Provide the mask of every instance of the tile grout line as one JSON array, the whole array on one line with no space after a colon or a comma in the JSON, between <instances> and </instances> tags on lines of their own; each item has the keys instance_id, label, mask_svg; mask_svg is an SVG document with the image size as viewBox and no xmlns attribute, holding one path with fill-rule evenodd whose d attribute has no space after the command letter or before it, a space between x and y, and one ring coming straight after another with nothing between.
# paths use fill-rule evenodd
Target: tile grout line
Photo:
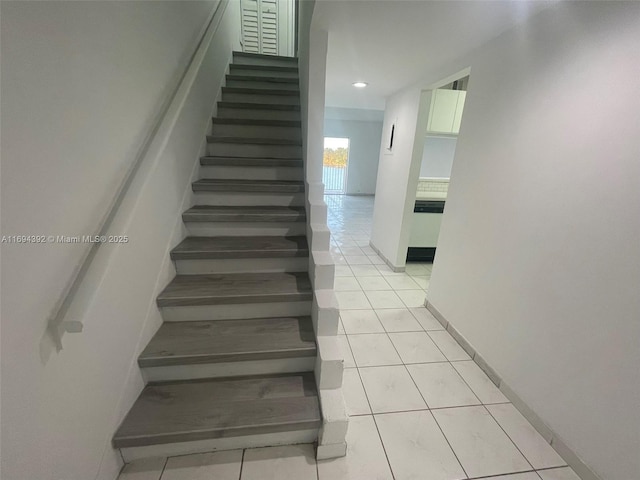
<instances>
[{"instance_id":1,"label":"tile grout line","mask_svg":"<svg viewBox=\"0 0 640 480\"><path fill-rule=\"evenodd\" d=\"M535 468L509 435L491 413L482 400L480 399L471 386L457 370L453 364L453 361L449 360L447 356L441 351L447 360L451 367L458 376L469 389L478 400L481 404L479 406L483 407L494 421L500 428L525 460L531 467L535 472ZM434 340L433 344L434 343L439 350L440 348ZM511 402L504 402L501 404L511 404ZM466 361L473 361L473 357L469 360L463 360ZM455 342L455 337L452 337L454 340ZM504 474L506 475L510 473Z\"/></svg>"},{"instance_id":2,"label":"tile grout line","mask_svg":"<svg viewBox=\"0 0 640 480\"><path fill-rule=\"evenodd\" d=\"M534 468L531 464L527 458L520 450L515 443L493 416L486 406L468 383L464 378L457 370L453 364L453 361L449 360L448 358L433 339L429 334L429 336L433 342L436 346L447 359L447 362L458 376L463 382L467 386L474 396L479 401L481 406L485 409L503 431L507 437L512 443L531 467ZM432 415L439 427L446 439L445 434L434 415ZM453 447L449 444L453 451L457 459L457 455L453 449ZM452 408L461 408L459 407L449 407ZM473 362L473 359L469 360ZM511 403L510 401L505 403ZM477 404L472 406L478 406ZM452 337L455 340L456 339ZM466 475L466 469L465 472ZM463 469L464 471L464 466ZM468 478L468 473L467 476Z\"/></svg>"},{"instance_id":3,"label":"tile grout line","mask_svg":"<svg viewBox=\"0 0 640 480\"><path fill-rule=\"evenodd\" d=\"M382 412L379 414L386 414L401 413L415 411L429 411L468 407L483 407L497 424L518 451L532 468L531 472L536 472L535 468L514 441L488 409L486 405L496 405L513 404L509 401L505 402L485 403L479 398L471 386L457 370L453 364L454 362L473 361L472 359L468 360L459 360L453 361L449 360L437 344L433 342L436 347L442 354L446 360L442 362L431 362L405 363L395 345L389 336L389 332L383 332L389 339L411 379L427 406L427 409L405 410L401 410L389 412ZM434 364L435 363L448 363L456 374L469 389L479 403L470 405L457 405L445 407L439 407L431 408L422 394L406 365ZM384 364L386 365L356 366L360 377L364 392L375 420L375 413L373 413L368 396L359 372L360 368L373 368L380 367L399 366L399 364ZM438 423L439 428L457 459L464 471L464 469L448 439ZM376 333L345 334L347 338L351 335L380 335L382 332ZM564 465L552 467L546 467L546 469L562 468L568 466ZM511 472L503 474L497 476L510 475L516 473L524 473L522 472ZM485 477L472 477L475 478L488 478L495 477L496 475ZM362 414L353 416L365 416Z\"/></svg>"},{"instance_id":4,"label":"tile grout line","mask_svg":"<svg viewBox=\"0 0 640 480\"><path fill-rule=\"evenodd\" d=\"M523 474L528 473L532 473L536 475L540 478L536 470L528 470L519 472L512 473L508 473L493 475L485 476L469 477L469 479L467 480L483 480L500 479L500 477Z\"/></svg>"},{"instance_id":5,"label":"tile grout line","mask_svg":"<svg viewBox=\"0 0 640 480\"><path fill-rule=\"evenodd\" d=\"M433 414L431 408L427 409L433 419L450 449L464 473L467 478L470 478L467 472L459 458L457 453L451 444L448 438L442 429L437 420ZM407 368L409 375L421 396L422 396L424 402L428 407L428 402L416 384L415 380ZM461 408L459 407L446 407L449 408Z\"/></svg>"},{"instance_id":6,"label":"tile grout line","mask_svg":"<svg viewBox=\"0 0 640 480\"><path fill-rule=\"evenodd\" d=\"M170 457L166 457L163 466L159 479L160 480L162 480L162 478L165 472L168 461Z\"/></svg>"},{"instance_id":7,"label":"tile grout line","mask_svg":"<svg viewBox=\"0 0 640 480\"><path fill-rule=\"evenodd\" d=\"M238 480L241 480L243 471L244 461L245 453L247 449L243 449L240 463L240 469L239 473Z\"/></svg>"},{"instance_id":8,"label":"tile grout line","mask_svg":"<svg viewBox=\"0 0 640 480\"><path fill-rule=\"evenodd\" d=\"M393 479L395 480L395 475L387 454L383 439L378 427L370 400L369 401L369 396L367 392L358 367L355 367L362 386L365 397L369 406L370 414L374 423L382 447L385 454L386 461L390 471Z\"/></svg>"},{"instance_id":9,"label":"tile grout line","mask_svg":"<svg viewBox=\"0 0 640 480\"><path fill-rule=\"evenodd\" d=\"M426 409L429 413L436 423L444 438L455 457L457 461L464 473L467 478L469 477L457 454L450 443L444 432L431 412L431 409L426 399L418 387L411 373L408 369L406 364L402 358L397 348L389 336L389 341L390 341L394 349L403 363L402 364L419 394L423 400L427 408ZM450 363L447 359L447 362L437 362L440 363ZM447 357L441 352L446 359ZM363 390L364 388L364 382L363 384ZM390 413L389 411L384 413ZM375 420L375 414L374 416L374 422ZM435 346L439 349L437 345ZM366 395L366 388L365 393Z\"/></svg>"},{"instance_id":10,"label":"tile grout line","mask_svg":"<svg viewBox=\"0 0 640 480\"><path fill-rule=\"evenodd\" d=\"M466 470L462 464L449 440L442 429L437 420L429 408L429 404L419 388L415 380L408 369L406 365L403 360L403 365L414 385L424 402L427 407L429 414L434 420L444 438L457 461L463 471L465 476L469 479L469 476ZM394 347L395 349L395 344ZM440 362L443 363L445 362Z\"/></svg>"},{"instance_id":11,"label":"tile grout line","mask_svg":"<svg viewBox=\"0 0 640 480\"><path fill-rule=\"evenodd\" d=\"M487 407L483 405L485 409L490 416L494 421L500 428L522 456L531 467L534 471L536 469L528 458L504 428Z\"/></svg>"},{"instance_id":12,"label":"tile grout line","mask_svg":"<svg viewBox=\"0 0 640 480\"><path fill-rule=\"evenodd\" d=\"M380 440L381 445L385 454L386 461L390 471L393 479L395 480L395 477L384 443L377 424L369 396L367 392L358 367L352 352L352 355L356 364L356 370L359 379L369 407L370 413ZM351 347L348 336L345 330L345 334L350 350Z\"/></svg>"},{"instance_id":13,"label":"tile grout line","mask_svg":"<svg viewBox=\"0 0 640 480\"><path fill-rule=\"evenodd\" d=\"M389 460L385 445L376 420L375 414L372 413L372 419L377 432L380 439L381 445L385 454L385 457L390 471L393 479L395 480L395 474L392 466Z\"/></svg>"},{"instance_id":14,"label":"tile grout line","mask_svg":"<svg viewBox=\"0 0 640 480\"><path fill-rule=\"evenodd\" d=\"M468 382L465 379L457 370L453 364L453 360L448 362L449 363L451 367L457 375L467 387L471 391L475 398L477 398L480 403L479 404L483 406L485 405L483 401L480 399L478 395ZM463 361L468 361L470 360L460 360ZM473 361L472 358L470 361Z\"/></svg>"}]
</instances>

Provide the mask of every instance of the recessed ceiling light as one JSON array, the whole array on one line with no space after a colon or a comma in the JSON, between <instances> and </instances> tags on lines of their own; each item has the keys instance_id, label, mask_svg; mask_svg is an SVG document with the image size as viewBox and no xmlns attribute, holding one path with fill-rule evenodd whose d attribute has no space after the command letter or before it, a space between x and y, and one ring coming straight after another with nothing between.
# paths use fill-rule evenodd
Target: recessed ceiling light
<instances>
[{"instance_id":1,"label":"recessed ceiling light","mask_svg":"<svg viewBox=\"0 0 640 480\"><path fill-rule=\"evenodd\" d=\"M365 82L354 82L353 85L354 87L359 88L363 88L367 86L369 84Z\"/></svg>"}]
</instances>

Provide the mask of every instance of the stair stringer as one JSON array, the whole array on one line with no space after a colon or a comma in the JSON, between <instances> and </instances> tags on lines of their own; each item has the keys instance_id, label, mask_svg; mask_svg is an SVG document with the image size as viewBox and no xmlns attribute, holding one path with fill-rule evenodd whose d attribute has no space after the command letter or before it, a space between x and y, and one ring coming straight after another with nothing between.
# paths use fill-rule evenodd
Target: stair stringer
<instances>
[{"instance_id":1,"label":"stair stringer","mask_svg":"<svg viewBox=\"0 0 640 480\"><path fill-rule=\"evenodd\" d=\"M310 251L309 260L309 275L313 288L312 319L316 336L318 350L315 368L315 378L319 394L322 416L322 425L318 439L317 458L322 459L340 457L346 455L346 435L348 427L348 419L342 391L344 360L337 341L339 314L337 299L333 290L335 266L329 250L330 242L330 234L327 224L327 206L324 200L324 185L320 182L306 183L307 196L306 200L307 214L307 239Z\"/></svg>"}]
</instances>

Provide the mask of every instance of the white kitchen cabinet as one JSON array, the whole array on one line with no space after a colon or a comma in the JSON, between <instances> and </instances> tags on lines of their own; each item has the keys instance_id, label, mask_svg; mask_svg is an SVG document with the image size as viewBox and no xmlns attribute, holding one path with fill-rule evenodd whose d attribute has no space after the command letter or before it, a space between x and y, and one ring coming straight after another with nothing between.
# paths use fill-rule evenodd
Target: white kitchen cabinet
<instances>
[{"instance_id":1,"label":"white kitchen cabinet","mask_svg":"<svg viewBox=\"0 0 640 480\"><path fill-rule=\"evenodd\" d=\"M436 248L442 219L442 213L422 213L414 212L412 215L412 219L409 244L409 247L431 247Z\"/></svg>"},{"instance_id":2,"label":"white kitchen cabinet","mask_svg":"<svg viewBox=\"0 0 640 480\"><path fill-rule=\"evenodd\" d=\"M427 129L428 134L429 133L458 134L463 110L466 97L466 91L455 90L437 89L433 93L429 115Z\"/></svg>"},{"instance_id":3,"label":"white kitchen cabinet","mask_svg":"<svg viewBox=\"0 0 640 480\"><path fill-rule=\"evenodd\" d=\"M458 134L459 133L462 117L462 115L466 98L466 91L458 91L458 100L455 112L453 125L453 129L452 133Z\"/></svg>"}]
</instances>

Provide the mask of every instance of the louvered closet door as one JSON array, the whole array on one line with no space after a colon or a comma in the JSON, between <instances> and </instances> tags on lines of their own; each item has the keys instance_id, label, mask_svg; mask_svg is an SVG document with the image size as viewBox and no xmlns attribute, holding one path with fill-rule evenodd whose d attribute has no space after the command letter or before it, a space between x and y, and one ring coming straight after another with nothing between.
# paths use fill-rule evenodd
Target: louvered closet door
<instances>
[{"instance_id":1,"label":"louvered closet door","mask_svg":"<svg viewBox=\"0 0 640 480\"><path fill-rule=\"evenodd\" d=\"M261 33L261 49L260 53L274 55L278 55L278 5L277 0L258 0L260 4L261 16Z\"/></svg>"},{"instance_id":2,"label":"louvered closet door","mask_svg":"<svg viewBox=\"0 0 640 480\"><path fill-rule=\"evenodd\" d=\"M241 0L243 49L245 52L278 55L278 0Z\"/></svg>"},{"instance_id":3,"label":"louvered closet door","mask_svg":"<svg viewBox=\"0 0 640 480\"><path fill-rule=\"evenodd\" d=\"M260 37L258 0L241 0L241 11L242 19L241 23L243 43L243 51L250 53L260 53Z\"/></svg>"}]
</instances>

